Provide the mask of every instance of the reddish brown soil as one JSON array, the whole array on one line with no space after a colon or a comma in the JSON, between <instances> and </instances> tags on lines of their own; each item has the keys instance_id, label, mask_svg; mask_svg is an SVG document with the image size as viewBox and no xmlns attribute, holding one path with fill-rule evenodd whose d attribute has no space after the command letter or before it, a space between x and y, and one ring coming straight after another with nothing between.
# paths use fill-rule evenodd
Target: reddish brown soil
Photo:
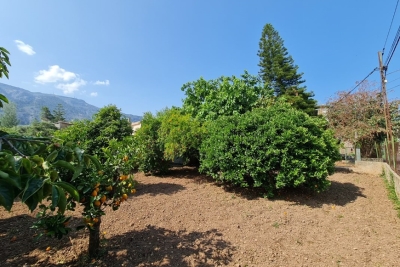
<instances>
[{"instance_id":1,"label":"reddish brown soil","mask_svg":"<svg viewBox=\"0 0 400 267\"><path fill-rule=\"evenodd\" d=\"M13 208L13 212L0 211L0 266L188 266L395 266L400 266L400 221L387 194L382 178L376 175L361 173L359 169L349 173L344 169L329 178L333 184L328 191L317 195L296 191L281 192L275 199L260 198L259 192L222 186L188 168L175 168L169 177L160 177L137 175L138 185L136 195L123 204L118 211L107 213L102 222L103 241L102 254L99 259L91 260L87 258L88 233L84 230L73 234L59 241L45 238L35 243L33 236L36 232L29 227L34 219L24 206L17 203ZM79 212L75 212L74 223L79 223Z\"/></svg>"}]
</instances>

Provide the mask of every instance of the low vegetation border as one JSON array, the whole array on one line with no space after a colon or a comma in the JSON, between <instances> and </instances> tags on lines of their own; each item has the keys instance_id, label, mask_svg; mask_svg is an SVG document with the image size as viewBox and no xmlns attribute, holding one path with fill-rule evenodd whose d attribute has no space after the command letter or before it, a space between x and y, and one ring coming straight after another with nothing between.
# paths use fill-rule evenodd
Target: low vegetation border
<instances>
[{"instance_id":1,"label":"low vegetation border","mask_svg":"<svg viewBox=\"0 0 400 267\"><path fill-rule=\"evenodd\" d=\"M356 167L360 167L365 171L370 173L379 174L383 173L382 174L386 180L393 188L396 194L398 199L400 199L400 176L395 172L394 172L388 164L383 162L361 161L356 161L355 164Z\"/></svg>"},{"instance_id":2,"label":"low vegetation border","mask_svg":"<svg viewBox=\"0 0 400 267\"><path fill-rule=\"evenodd\" d=\"M390 186L394 187L395 195L396 193L398 200L400 197L400 177L397 173L393 171L387 163L381 163L382 165L383 174Z\"/></svg>"}]
</instances>

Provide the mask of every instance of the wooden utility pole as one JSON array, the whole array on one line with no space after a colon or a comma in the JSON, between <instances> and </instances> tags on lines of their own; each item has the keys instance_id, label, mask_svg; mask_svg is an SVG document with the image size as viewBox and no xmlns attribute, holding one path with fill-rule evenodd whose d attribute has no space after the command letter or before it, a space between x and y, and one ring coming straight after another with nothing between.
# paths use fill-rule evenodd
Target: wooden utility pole
<instances>
[{"instance_id":1,"label":"wooden utility pole","mask_svg":"<svg viewBox=\"0 0 400 267\"><path fill-rule=\"evenodd\" d=\"M387 97L386 84L387 80L386 82L385 72L387 68L387 67L383 65L382 60L382 54L379 50L378 54L379 66L381 78L382 94L382 100L384 108L384 113L386 125L387 141L388 147L392 146L392 150L393 154L391 155L390 155L393 159L393 166L395 170L396 158L396 157L394 149L394 142L392 132L392 126L390 113L390 109ZM389 160L389 165L391 165ZM388 154L388 160L389 156L389 155Z\"/></svg>"}]
</instances>

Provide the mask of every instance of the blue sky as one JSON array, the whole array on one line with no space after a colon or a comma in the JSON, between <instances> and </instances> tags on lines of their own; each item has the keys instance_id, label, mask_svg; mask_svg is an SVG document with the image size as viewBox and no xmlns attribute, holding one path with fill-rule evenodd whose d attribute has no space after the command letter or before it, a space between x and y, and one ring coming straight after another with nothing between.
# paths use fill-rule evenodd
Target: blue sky
<instances>
[{"instance_id":1,"label":"blue sky","mask_svg":"<svg viewBox=\"0 0 400 267\"><path fill-rule=\"evenodd\" d=\"M213 79L223 75L241 75L245 70L257 76L259 69L257 52L263 26L270 22L283 38L286 47L304 76L308 90L313 91L319 104L323 104L338 91L350 89L378 65L377 52L383 48L397 0L283 0L279 1L185 0L85 1L72 0L68 1L21 0L17 1L3 1L1 5L3 25L0 32L0 45L9 50L11 63L10 80L2 79L1 82L33 91L63 95L78 98L99 107L114 103L126 113L141 115L147 111L155 112L165 107L181 106L184 95L180 89L183 84L200 78ZM387 53L391 46L400 23L400 10L397 11L386 46ZM400 51L396 51L390 63L388 73L400 69ZM388 76L388 89L400 85L400 71ZM389 98L399 98L400 86L389 91ZM369 80L379 81L379 75L376 71Z\"/></svg>"}]
</instances>

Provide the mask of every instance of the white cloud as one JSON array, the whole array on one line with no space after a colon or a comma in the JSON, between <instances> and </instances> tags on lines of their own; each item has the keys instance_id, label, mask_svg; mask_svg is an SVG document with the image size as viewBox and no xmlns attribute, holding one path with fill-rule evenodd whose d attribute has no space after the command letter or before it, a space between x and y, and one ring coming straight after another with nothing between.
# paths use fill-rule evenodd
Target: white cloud
<instances>
[{"instance_id":1,"label":"white cloud","mask_svg":"<svg viewBox=\"0 0 400 267\"><path fill-rule=\"evenodd\" d=\"M98 93L97 92L94 92L90 93L90 96L95 97L99 96L98 95Z\"/></svg>"},{"instance_id":2,"label":"white cloud","mask_svg":"<svg viewBox=\"0 0 400 267\"><path fill-rule=\"evenodd\" d=\"M86 85L87 82L85 80L77 78L74 82L70 83L61 83L56 86L56 87L64 92L64 94L70 94L80 89L78 88L85 85Z\"/></svg>"},{"instance_id":3,"label":"white cloud","mask_svg":"<svg viewBox=\"0 0 400 267\"><path fill-rule=\"evenodd\" d=\"M19 40L15 40L15 44L16 43L19 50L29 55L34 55L36 53L33 49L33 47L29 45L24 43L24 42Z\"/></svg>"},{"instance_id":4,"label":"white cloud","mask_svg":"<svg viewBox=\"0 0 400 267\"><path fill-rule=\"evenodd\" d=\"M63 81L63 82L67 82L74 79L77 79L77 74L67 71L66 70L61 68L57 65L52 65L54 66L50 66L48 70L40 70L38 75L35 78L35 82L40 83L51 83Z\"/></svg>"},{"instance_id":5,"label":"white cloud","mask_svg":"<svg viewBox=\"0 0 400 267\"><path fill-rule=\"evenodd\" d=\"M108 86L110 84L109 80L104 80L106 81L97 81L93 84L98 85L104 85Z\"/></svg>"}]
</instances>

